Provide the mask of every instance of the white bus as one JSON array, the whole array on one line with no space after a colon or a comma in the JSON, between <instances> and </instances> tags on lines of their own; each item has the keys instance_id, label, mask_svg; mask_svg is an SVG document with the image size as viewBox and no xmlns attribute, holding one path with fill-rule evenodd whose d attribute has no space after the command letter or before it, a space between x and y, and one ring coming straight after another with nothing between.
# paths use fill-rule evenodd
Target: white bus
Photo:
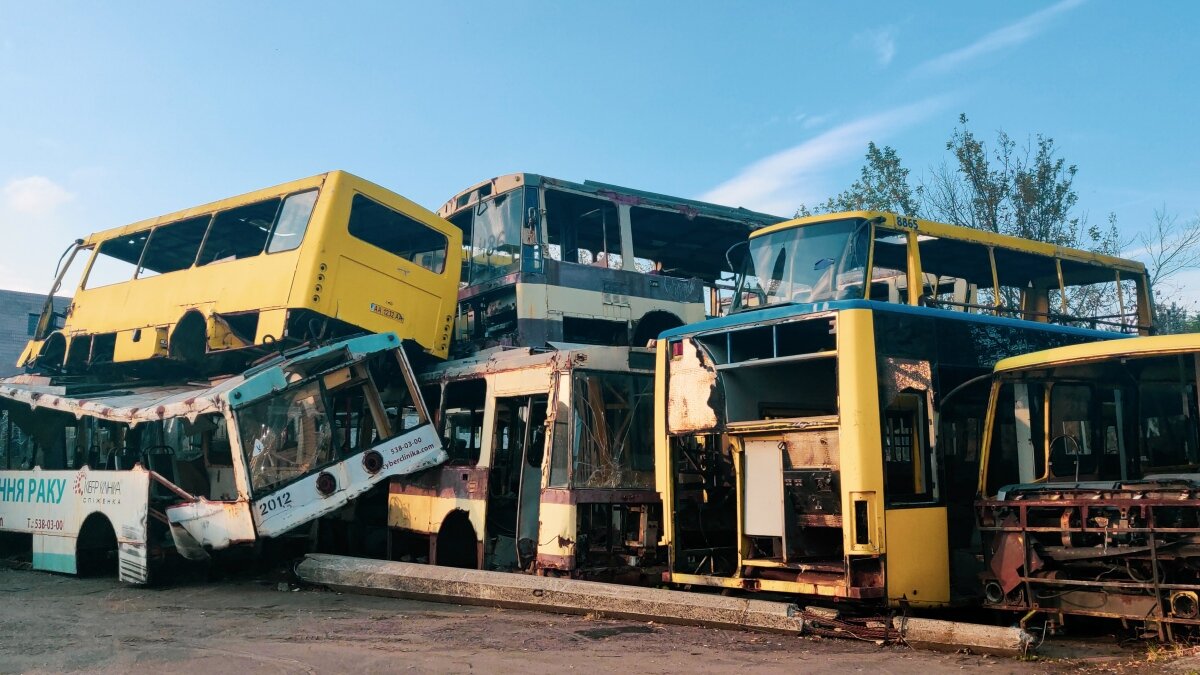
<instances>
[{"instance_id":1,"label":"white bus","mask_svg":"<svg viewBox=\"0 0 1200 675\"><path fill-rule=\"evenodd\" d=\"M115 569L123 582L146 583L153 564L175 553L192 560L207 560L209 553L279 536L339 509L378 483L444 462L447 458L417 390L413 372L395 333L357 337L297 354L282 354L239 375L200 383L101 383L28 376L0 380L0 537L7 548L24 547L36 569L74 574Z\"/></svg>"}]
</instances>

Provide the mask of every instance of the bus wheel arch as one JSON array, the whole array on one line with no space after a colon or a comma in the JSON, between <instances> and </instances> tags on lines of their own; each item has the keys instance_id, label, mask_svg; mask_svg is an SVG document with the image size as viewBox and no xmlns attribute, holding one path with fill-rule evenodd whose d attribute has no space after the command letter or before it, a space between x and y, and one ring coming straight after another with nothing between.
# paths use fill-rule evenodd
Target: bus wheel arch
<instances>
[{"instance_id":1,"label":"bus wheel arch","mask_svg":"<svg viewBox=\"0 0 1200 675\"><path fill-rule=\"evenodd\" d=\"M460 509L455 509L447 514L434 538L431 563L441 566L474 569L480 567L478 535L467 511Z\"/></svg>"},{"instance_id":2,"label":"bus wheel arch","mask_svg":"<svg viewBox=\"0 0 1200 675\"><path fill-rule=\"evenodd\" d=\"M65 335L61 331L55 330L47 336L39 352L33 359L34 365L57 369L64 368L66 360L67 344Z\"/></svg>"},{"instance_id":3,"label":"bus wheel arch","mask_svg":"<svg viewBox=\"0 0 1200 675\"><path fill-rule=\"evenodd\" d=\"M207 351L208 333L208 322L202 313L194 309L186 312L176 324L171 333L168 348L170 358L190 363L196 363L202 360Z\"/></svg>"},{"instance_id":4,"label":"bus wheel arch","mask_svg":"<svg viewBox=\"0 0 1200 675\"><path fill-rule=\"evenodd\" d=\"M109 518L103 513L96 511L88 515L80 528L76 543L76 571L79 576L102 576L115 575L118 568L118 545L115 530Z\"/></svg>"},{"instance_id":5,"label":"bus wheel arch","mask_svg":"<svg viewBox=\"0 0 1200 675\"><path fill-rule=\"evenodd\" d=\"M674 313L663 310L651 310L636 321L632 334L631 347L645 347L649 340L655 339L664 331L685 325L684 321Z\"/></svg>"}]
</instances>

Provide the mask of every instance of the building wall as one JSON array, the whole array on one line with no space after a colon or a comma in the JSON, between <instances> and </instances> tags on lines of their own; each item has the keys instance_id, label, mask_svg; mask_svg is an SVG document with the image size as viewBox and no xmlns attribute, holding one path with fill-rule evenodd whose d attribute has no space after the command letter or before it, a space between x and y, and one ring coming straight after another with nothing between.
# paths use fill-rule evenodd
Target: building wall
<instances>
[{"instance_id":1,"label":"building wall","mask_svg":"<svg viewBox=\"0 0 1200 675\"><path fill-rule=\"evenodd\" d=\"M30 338L45 301L45 295L0 289L0 377L5 377L20 373L16 362ZM55 312L61 312L65 310L70 301L69 297L55 297Z\"/></svg>"}]
</instances>

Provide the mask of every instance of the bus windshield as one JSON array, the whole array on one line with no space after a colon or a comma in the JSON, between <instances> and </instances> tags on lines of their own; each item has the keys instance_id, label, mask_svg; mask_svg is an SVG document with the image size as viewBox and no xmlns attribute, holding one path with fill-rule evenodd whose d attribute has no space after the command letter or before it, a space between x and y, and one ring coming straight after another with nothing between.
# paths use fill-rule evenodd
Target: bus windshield
<instances>
[{"instance_id":1,"label":"bus windshield","mask_svg":"<svg viewBox=\"0 0 1200 675\"><path fill-rule=\"evenodd\" d=\"M863 271L868 263L869 243L869 228L863 219L844 219L801 227L791 228L753 238L749 242L734 294L734 310L764 305L797 302L804 303L863 297Z\"/></svg>"},{"instance_id":2,"label":"bus windshield","mask_svg":"<svg viewBox=\"0 0 1200 675\"><path fill-rule=\"evenodd\" d=\"M573 382L574 400L574 440L575 462L573 486L577 488L647 488L653 486L653 376L637 374L590 371L577 371Z\"/></svg>"},{"instance_id":3,"label":"bus windshield","mask_svg":"<svg viewBox=\"0 0 1200 675\"><path fill-rule=\"evenodd\" d=\"M513 190L476 204L470 255L471 263L470 279L473 284L497 278L517 270L520 264L522 209L522 190Z\"/></svg>"},{"instance_id":4,"label":"bus windshield","mask_svg":"<svg viewBox=\"0 0 1200 675\"><path fill-rule=\"evenodd\" d=\"M1197 397L1194 363L1173 356L1122 360L1059 368L1047 376L1038 373L1001 383L997 391L988 465L988 494L994 494L1004 486L1021 483L1136 480L1155 474L1194 474L1200 471L1200 427L1196 421Z\"/></svg>"}]
</instances>

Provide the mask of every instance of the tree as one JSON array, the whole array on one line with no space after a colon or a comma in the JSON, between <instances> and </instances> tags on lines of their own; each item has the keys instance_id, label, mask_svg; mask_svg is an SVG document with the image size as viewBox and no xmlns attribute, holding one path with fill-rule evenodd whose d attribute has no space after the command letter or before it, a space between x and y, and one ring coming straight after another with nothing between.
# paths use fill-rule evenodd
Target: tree
<instances>
[{"instance_id":1,"label":"tree","mask_svg":"<svg viewBox=\"0 0 1200 675\"><path fill-rule=\"evenodd\" d=\"M991 146L969 129L967 116L963 113L945 146L950 158L928 172L914 189L908 182L910 173L893 147L869 143L859 178L847 189L811 210L802 205L796 215L861 209L889 211L1111 255L1120 255L1124 247L1114 214L1110 214L1105 225L1090 225L1086 216L1075 213L1079 198L1072 184L1079 168L1060 157L1053 138L1037 134L1021 147L1002 129ZM1163 210L1155 213L1154 227L1136 237L1141 244L1155 296L1154 300L1163 333L1200 328L1200 315L1191 314L1179 301L1179 289L1171 288L1168 280L1183 271L1200 267L1200 216L1183 224ZM1109 313L1116 301L1116 284L1093 286L1074 291L1068 299L1069 313L1082 316Z\"/></svg>"},{"instance_id":2,"label":"tree","mask_svg":"<svg viewBox=\"0 0 1200 675\"><path fill-rule=\"evenodd\" d=\"M895 149L889 146L880 147L870 141L859 178L846 190L811 209L802 204L797 211L797 216L855 210L889 211L915 217L919 215L917 193L908 184L909 169L903 166L900 158Z\"/></svg>"}]
</instances>

